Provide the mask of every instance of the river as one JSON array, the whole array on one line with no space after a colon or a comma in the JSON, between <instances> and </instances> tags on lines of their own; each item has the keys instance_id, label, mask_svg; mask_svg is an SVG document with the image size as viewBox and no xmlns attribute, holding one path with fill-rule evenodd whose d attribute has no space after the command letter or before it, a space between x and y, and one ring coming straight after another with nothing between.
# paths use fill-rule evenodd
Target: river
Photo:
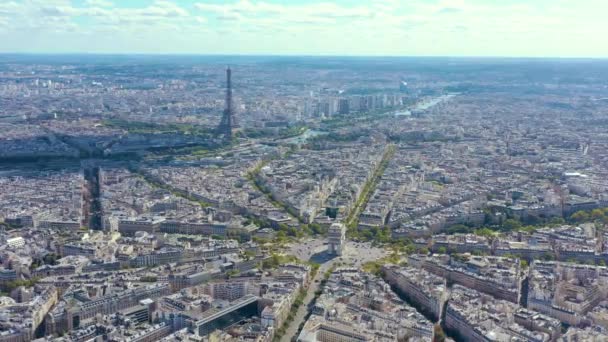
<instances>
[{"instance_id":1,"label":"river","mask_svg":"<svg viewBox=\"0 0 608 342\"><path fill-rule=\"evenodd\" d=\"M457 95L455 94L446 94L420 102L416 104L411 108L406 110L396 112L394 116L407 116L411 115L412 111L423 111L428 109Z\"/></svg>"}]
</instances>

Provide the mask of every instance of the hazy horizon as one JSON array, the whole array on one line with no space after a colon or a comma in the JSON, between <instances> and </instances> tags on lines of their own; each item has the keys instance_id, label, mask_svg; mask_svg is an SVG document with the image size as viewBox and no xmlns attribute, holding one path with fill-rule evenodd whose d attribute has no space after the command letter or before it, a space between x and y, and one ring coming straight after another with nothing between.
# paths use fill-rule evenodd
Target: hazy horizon
<instances>
[{"instance_id":1,"label":"hazy horizon","mask_svg":"<svg viewBox=\"0 0 608 342\"><path fill-rule=\"evenodd\" d=\"M502 59L507 60L608 60L608 56L600 56L596 57L586 56L516 56L484 55L375 55L355 54L351 55L343 54L284 54L278 53L274 54L252 53L203 53L155 52L88 52L84 51L46 52L42 51L38 52L29 52L8 51L4 52L0 52L0 56L72 56L76 55L93 56L105 56L144 57L148 56L153 57L256 57L267 57L290 58L294 57L303 58L352 58L405 59L485 59L490 60L494 59L498 60Z\"/></svg>"}]
</instances>

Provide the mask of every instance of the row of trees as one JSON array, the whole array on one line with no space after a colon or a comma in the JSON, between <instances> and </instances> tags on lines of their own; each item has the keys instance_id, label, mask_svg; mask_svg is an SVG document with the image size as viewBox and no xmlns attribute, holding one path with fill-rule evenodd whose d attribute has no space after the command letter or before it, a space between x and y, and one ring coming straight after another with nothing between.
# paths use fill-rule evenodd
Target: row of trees
<instances>
[{"instance_id":1,"label":"row of trees","mask_svg":"<svg viewBox=\"0 0 608 342\"><path fill-rule=\"evenodd\" d=\"M179 133L191 135L197 135L208 136L214 133L212 129L204 127L198 125L178 123L161 123L151 122L131 121L119 119L108 119L103 121L103 125L109 127L123 129L131 133Z\"/></svg>"},{"instance_id":2,"label":"row of trees","mask_svg":"<svg viewBox=\"0 0 608 342\"><path fill-rule=\"evenodd\" d=\"M30 278L32 279L22 280L16 280L7 282L0 284L0 289L5 293L9 293L15 289L21 286L27 287L31 287L35 285L38 281L38 278Z\"/></svg>"},{"instance_id":3,"label":"row of trees","mask_svg":"<svg viewBox=\"0 0 608 342\"><path fill-rule=\"evenodd\" d=\"M351 210L345 222L347 226L349 234L357 231L359 215L361 211L365 208L369 200L386 169L390 161L394 155L397 148L393 145L388 145L384 152L380 163L369 180L367 180L355 204Z\"/></svg>"},{"instance_id":4,"label":"row of trees","mask_svg":"<svg viewBox=\"0 0 608 342\"><path fill-rule=\"evenodd\" d=\"M40 267L38 266L47 265L56 265L57 261L60 257L60 256L54 253L50 253L43 256L45 257L39 258L33 258L32 262L30 266L30 269L34 269Z\"/></svg>"},{"instance_id":5,"label":"row of trees","mask_svg":"<svg viewBox=\"0 0 608 342\"><path fill-rule=\"evenodd\" d=\"M569 221L574 223L595 222L604 224L608 224L608 208L598 208L590 211L578 211L570 216Z\"/></svg>"},{"instance_id":6,"label":"row of trees","mask_svg":"<svg viewBox=\"0 0 608 342\"><path fill-rule=\"evenodd\" d=\"M370 227L372 228L360 230L356 229L352 229L349 233L350 237L355 240L368 242L385 243L390 243L392 240L392 234L390 228L386 227Z\"/></svg>"},{"instance_id":7,"label":"row of trees","mask_svg":"<svg viewBox=\"0 0 608 342\"><path fill-rule=\"evenodd\" d=\"M542 221L535 224L525 224L517 218L510 218L505 220L501 224L481 227L469 226L461 224L451 226L446 231L448 234L463 233L473 233L482 236L493 236L498 232L506 232L521 231L532 232L541 227L546 227L557 226L565 224L576 224L592 222L604 224L608 224L608 208L600 208L589 211L577 211L565 219L558 217L553 218L547 221Z\"/></svg>"}]
</instances>

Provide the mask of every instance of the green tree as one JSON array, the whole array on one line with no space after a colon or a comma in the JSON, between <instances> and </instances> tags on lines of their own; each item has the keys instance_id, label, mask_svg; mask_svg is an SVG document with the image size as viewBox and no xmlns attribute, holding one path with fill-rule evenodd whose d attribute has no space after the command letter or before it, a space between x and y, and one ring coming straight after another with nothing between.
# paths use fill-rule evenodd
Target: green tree
<instances>
[{"instance_id":1,"label":"green tree","mask_svg":"<svg viewBox=\"0 0 608 342\"><path fill-rule=\"evenodd\" d=\"M0 284L0 289L4 292L10 293L12 291L18 287L22 286L27 287L31 287L35 285L38 281L40 279L36 278L30 278L32 279L24 280L16 280L7 282L3 284Z\"/></svg>"},{"instance_id":2,"label":"green tree","mask_svg":"<svg viewBox=\"0 0 608 342\"><path fill-rule=\"evenodd\" d=\"M267 269L271 269L277 267L279 263L278 258L279 257L275 255L277 254L272 254L270 258L267 259L262 262L262 268Z\"/></svg>"},{"instance_id":3,"label":"green tree","mask_svg":"<svg viewBox=\"0 0 608 342\"><path fill-rule=\"evenodd\" d=\"M235 277L233 276L238 276L240 273L240 271L235 269L231 269L226 272L226 275L230 278Z\"/></svg>"},{"instance_id":4,"label":"green tree","mask_svg":"<svg viewBox=\"0 0 608 342\"><path fill-rule=\"evenodd\" d=\"M438 324L434 324L433 342L444 342L446 341L446 337L444 332L440 325Z\"/></svg>"},{"instance_id":5,"label":"green tree","mask_svg":"<svg viewBox=\"0 0 608 342\"><path fill-rule=\"evenodd\" d=\"M279 230L276 235L276 240L279 242L285 242L287 239L287 235L285 231Z\"/></svg>"},{"instance_id":6,"label":"green tree","mask_svg":"<svg viewBox=\"0 0 608 342\"><path fill-rule=\"evenodd\" d=\"M592 220L596 221L597 220L602 220L602 222L605 218L604 210L598 208L591 211L590 215Z\"/></svg>"},{"instance_id":7,"label":"green tree","mask_svg":"<svg viewBox=\"0 0 608 342\"><path fill-rule=\"evenodd\" d=\"M447 233L450 234L463 233L467 233L471 232L471 228L461 224L457 224L452 226L447 229Z\"/></svg>"},{"instance_id":8,"label":"green tree","mask_svg":"<svg viewBox=\"0 0 608 342\"><path fill-rule=\"evenodd\" d=\"M311 229L314 234L324 235L327 233L327 229L321 225L315 223L311 223L310 225L309 223L309 228Z\"/></svg>"},{"instance_id":9,"label":"green tree","mask_svg":"<svg viewBox=\"0 0 608 342\"><path fill-rule=\"evenodd\" d=\"M42 265L42 261L38 258L34 258L31 263L29 268L31 269L29 270L33 270L41 266Z\"/></svg>"},{"instance_id":10,"label":"green tree","mask_svg":"<svg viewBox=\"0 0 608 342\"><path fill-rule=\"evenodd\" d=\"M243 254L243 255L245 259L245 260L249 260L253 259L256 255L256 253L252 251L245 251Z\"/></svg>"},{"instance_id":11,"label":"green tree","mask_svg":"<svg viewBox=\"0 0 608 342\"><path fill-rule=\"evenodd\" d=\"M562 225L566 223L564 219L561 217L555 217L550 220L549 224L555 226Z\"/></svg>"},{"instance_id":12,"label":"green tree","mask_svg":"<svg viewBox=\"0 0 608 342\"><path fill-rule=\"evenodd\" d=\"M375 236L375 240L378 242L383 243L387 243L391 241L391 231L388 227L384 227L384 228L377 230Z\"/></svg>"},{"instance_id":13,"label":"green tree","mask_svg":"<svg viewBox=\"0 0 608 342\"><path fill-rule=\"evenodd\" d=\"M502 230L507 231L512 231L517 230L522 227L522 226L521 222L515 219L506 219L502 225Z\"/></svg>"},{"instance_id":14,"label":"green tree","mask_svg":"<svg viewBox=\"0 0 608 342\"><path fill-rule=\"evenodd\" d=\"M365 241L369 241L373 240L374 236L373 230L371 229L366 229L360 232L362 233L360 234L361 238Z\"/></svg>"},{"instance_id":15,"label":"green tree","mask_svg":"<svg viewBox=\"0 0 608 342\"><path fill-rule=\"evenodd\" d=\"M551 261L555 259L553 254L547 252L546 254L545 252L541 258L543 260L547 261Z\"/></svg>"},{"instance_id":16,"label":"green tree","mask_svg":"<svg viewBox=\"0 0 608 342\"><path fill-rule=\"evenodd\" d=\"M573 214L570 217L571 220L576 223L580 223L589 221L590 217L589 213L588 213L584 211L578 211Z\"/></svg>"},{"instance_id":17,"label":"green tree","mask_svg":"<svg viewBox=\"0 0 608 342\"><path fill-rule=\"evenodd\" d=\"M474 234L480 236L485 237L494 237L494 231L486 227L484 228L483 228L475 230Z\"/></svg>"},{"instance_id":18,"label":"green tree","mask_svg":"<svg viewBox=\"0 0 608 342\"><path fill-rule=\"evenodd\" d=\"M269 242L270 242L270 240L263 238L258 237L254 237L253 236L252 241L261 245L265 244Z\"/></svg>"},{"instance_id":19,"label":"green tree","mask_svg":"<svg viewBox=\"0 0 608 342\"><path fill-rule=\"evenodd\" d=\"M56 265L57 263L57 259L59 259L59 256L53 253L49 253L44 256L43 259L42 259L45 264L52 265Z\"/></svg>"},{"instance_id":20,"label":"green tree","mask_svg":"<svg viewBox=\"0 0 608 342\"><path fill-rule=\"evenodd\" d=\"M140 276L140 281L143 282L155 282L157 281L157 277L153 276L142 276L141 278Z\"/></svg>"}]
</instances>

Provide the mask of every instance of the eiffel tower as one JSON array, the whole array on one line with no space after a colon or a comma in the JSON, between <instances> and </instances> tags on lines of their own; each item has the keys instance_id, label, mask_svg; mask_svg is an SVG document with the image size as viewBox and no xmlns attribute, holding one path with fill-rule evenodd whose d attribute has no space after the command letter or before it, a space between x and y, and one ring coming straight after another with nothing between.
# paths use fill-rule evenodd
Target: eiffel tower
<instances>
[{"instance_id":1,"label":"eiffel tower","mask_svg":"<svg viewBox=\"0 0 608 342\"><path fill-rule=\"evenodd\" d=\"M233 107L232 94L231 73L231 69L228 67L226 70L226 80L227 78L226 88L225 109L224 109L221 121L217 128L217 134L222 135L224 139L228 141L232 140L233 134L235 130L239 127L236 119L235 112Z\"/></svg>"}]
</instances>

